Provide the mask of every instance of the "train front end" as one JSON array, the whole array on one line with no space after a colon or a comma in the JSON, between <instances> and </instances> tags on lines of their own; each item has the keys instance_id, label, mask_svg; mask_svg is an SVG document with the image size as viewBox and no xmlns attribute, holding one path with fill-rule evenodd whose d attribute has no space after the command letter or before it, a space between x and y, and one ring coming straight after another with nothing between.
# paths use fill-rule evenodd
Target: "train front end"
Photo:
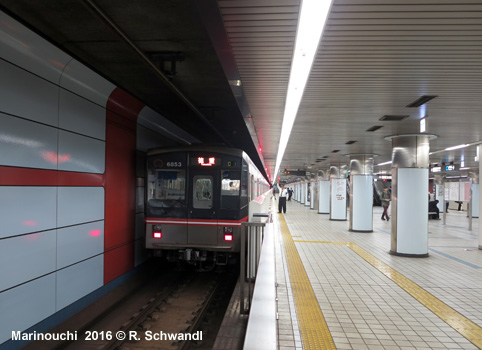
<instances>
[{"instance_id":1,"label":"train front end","mask_svg":"<svg viewBox=\"0 0 482 350\"><path fill-rule=\"evenodd\" d=\"M248 168L240 154L215 152L211 150L190 150L166 151L155 150L148 152L146 188L146 248L152 250L154 256L160 256L172 261L184 261L206 267L235 262L238 258L240 247L241 223L248 220Z\"/></svg>"}]
</instances>

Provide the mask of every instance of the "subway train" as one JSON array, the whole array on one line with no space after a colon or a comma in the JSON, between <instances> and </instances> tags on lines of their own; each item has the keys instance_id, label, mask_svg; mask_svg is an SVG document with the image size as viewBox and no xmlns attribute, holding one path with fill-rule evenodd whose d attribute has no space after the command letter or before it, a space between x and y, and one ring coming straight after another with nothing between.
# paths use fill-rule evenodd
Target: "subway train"
<instances>
[{"instance_id":1,"label":"subway train","mask_svg":"<svg viewBox=\"0 0 482 350\"><path fill-rule=\"evenodd\" d=\"M147 156L145 221L146 225L146 248L152 250L154 256L163 257L170 261L184 261L203 269L210 269L217 265L223 265L236 262L239 255L240 247L241 224L252 218L253 213L266 212L270 189L269 184L245 152L241 150L221 147L190 146L173 148L160 148L149 150Z\"/></svg>"}]
</instances>

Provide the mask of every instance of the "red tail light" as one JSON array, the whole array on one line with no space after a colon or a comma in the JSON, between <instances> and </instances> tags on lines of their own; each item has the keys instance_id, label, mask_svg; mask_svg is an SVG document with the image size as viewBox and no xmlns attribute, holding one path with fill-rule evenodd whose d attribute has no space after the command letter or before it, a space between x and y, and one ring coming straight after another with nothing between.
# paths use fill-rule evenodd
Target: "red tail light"
<instances>
[{"instance_id":1,"label":"red tail light","mask_svg":"<svg viewBox=\"0 0 482 350\"><path fill-rule=\"evenodd\" d=\"M158 239L162 238L162 233L160 232L153 232L153 238Z\"/></svg>"},{"instance_id":2,"label":"red tail light","mask_svg":"<svg viewBox=\"0 0 482 350\"><path fill-rule=\"evenodd\" d=\"M227 241L232 241L233 239L233 235L231 234L225 234L224 236L224 240Z\"/></svg>"}]
</instances>

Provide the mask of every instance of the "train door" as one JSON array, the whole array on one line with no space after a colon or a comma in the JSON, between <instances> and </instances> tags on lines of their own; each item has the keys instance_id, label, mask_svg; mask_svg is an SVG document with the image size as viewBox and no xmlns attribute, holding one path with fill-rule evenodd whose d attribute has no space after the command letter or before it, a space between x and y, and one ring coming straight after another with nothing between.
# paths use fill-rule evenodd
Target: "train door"
<instances>
[{"instance_id":1,"label":"train door","mask_svg":"<svg viewBox=\"0 0 482 350\"><path fill-rule=\"evenodd\" d=\"M213 246L218 244L218 212L220 197L219 170L197 169L193 168L190 170L189 181L191 189L188 204L188 244L205 245Z\"/></svg>"}]
</instances>

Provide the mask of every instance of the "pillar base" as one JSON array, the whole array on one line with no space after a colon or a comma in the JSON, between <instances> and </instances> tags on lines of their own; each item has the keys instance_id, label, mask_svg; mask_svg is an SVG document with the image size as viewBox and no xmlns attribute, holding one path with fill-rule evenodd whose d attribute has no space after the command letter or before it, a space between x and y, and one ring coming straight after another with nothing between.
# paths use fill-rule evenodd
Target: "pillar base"
<instances>
[{"instance_id":1,"label":"pillar base","mask_svg":"<svg viewBox=\"0 0 482 350\"><path fill-rule=\"evenodd\" d=\"M480 244L478 248L481 250L482 250L482 246Z\"/></svg>"},{"instance_id":2,"label":"pillar base","mask_svg":"<svg viewBox=\"0 0 482 350\"><path fill-rule=\"evenodd\" d=\"M388 252L392 255L404 257L422 258L425 258L429 256L429 254L428 253L424 254L413 254L401 253L395 252L391 250Z\"/></svg>"},{"instance_id":3,"label":"pillar base","mask_svg":"<svg viewBox=\"0 0 482 350\"><path fill-rule=\"evenodd\" d=\"M360 232L371 233L375 231L371 230L363 230L349 229L350 232Z\"/></svg>"},{"instance_id":4,"label":"pillar base","mask_svg":"<svg viewBox=\"0 0 482 350\"><path fill-rule=\"evenodd\" d=\"M329 212L323 213L318 212L318 214L322 214L326 215L327 214L331 214Z\"/></svg>"},{"instance_id":5,"label":"pillar base","mask_svg":"<svg viewBox=\"0 0 482 350\"><path fill-rule=\"evenodd\" d=\"M331 218L328 220L333 221L347 221L347 219L333 219Z\"/></svg>"}]
</instances>

